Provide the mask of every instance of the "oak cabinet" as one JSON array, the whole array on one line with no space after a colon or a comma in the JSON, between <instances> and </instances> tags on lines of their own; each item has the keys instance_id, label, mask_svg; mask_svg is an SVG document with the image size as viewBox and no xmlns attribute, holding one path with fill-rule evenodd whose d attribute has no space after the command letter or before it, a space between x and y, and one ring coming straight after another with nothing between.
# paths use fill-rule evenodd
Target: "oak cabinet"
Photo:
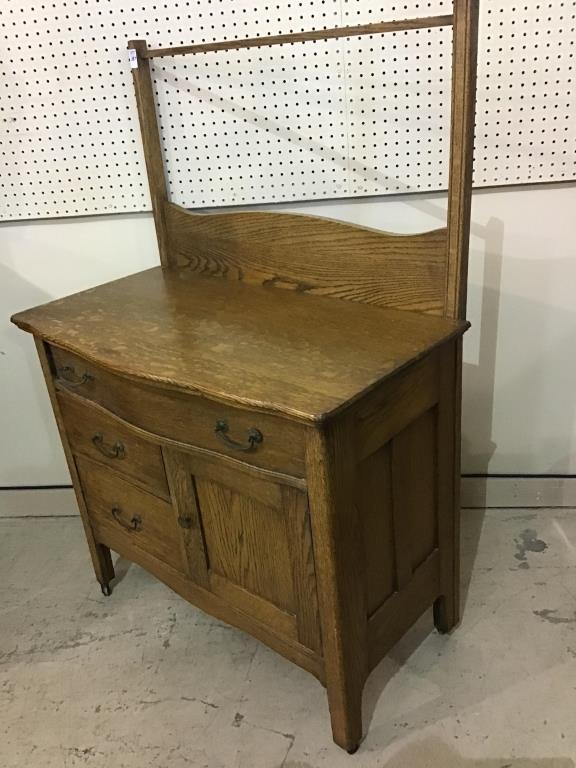
<instances>
[{"instance_id":1,"label":"oak cabinet","mask_svg":"<svg viewBox=\"0 0 576 768\"><path fill-rule=\"evenodd\" d=\"M361 690L370 671L428 606L434 605L436 626L446 632L458 621L458 479L457 466L460 338L467 323L252 286L157 268L15 316L14 321L34 334L81 510L97 578L108 596L115 580L111 551L143 566L196 606L250 633L316 676L327 687L334 737L344 748L353 749L361 737ZM259 337L261 342L221 363L219 352L231 333L238 343ZM145 302L150 322L163 332L146 336L130 317ZM203 318L216 318L223 331L208 336ZM190 302L186 324L170 307L181 305ZM106 306L107 333L102 328L102 306Z\"/></svg>"},{"instance_id":2,"label":"oak cabinet","mask_svg":"<svg viewBox=\"0 0 576 768\"><path fill-rule=\"evenodd\" d=\"M96 575L106 596L115 578L111 549L141 565L199 608L246 631L315 675L326 687L334 741L352 753L362 740L362 689L371 670L428 607L433 606L435 627L447 633L459 618L459 465L461 378L471 194L478 0L454 0L454 14L154 50L141 40L130 41L131 63L161 266L18 314L12 321L33 334L67 458ZM394 234L318 217L268 211L193 213L169 201L150 64L151 58L222 50L438 27L453 26L453 66L447 222L435 230L409 235Z\"/></svg>"}]
</instances>

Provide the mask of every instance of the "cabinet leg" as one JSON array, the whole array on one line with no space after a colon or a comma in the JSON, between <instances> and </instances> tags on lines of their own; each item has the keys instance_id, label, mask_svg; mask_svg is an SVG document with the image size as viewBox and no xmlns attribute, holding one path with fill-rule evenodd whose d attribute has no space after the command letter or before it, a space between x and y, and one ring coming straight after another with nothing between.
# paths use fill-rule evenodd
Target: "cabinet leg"
<instances>
[{"instance_id":1,"label":"cabinet leg","mask_svg":"<svg viewBox=\"0 0 576 768\"><path fill-rule=\"evenodd\" d=\"M442 392L438 413L438 427L439 441L438 445L439 505L439 528L438 533L441 562L440 583L441 595L434 601L433 612L435 625L440 633L449 633L460 621L460 421L462 350L461 338L452 346L447 346L442 354Z\"/></svg>"},{"instance_id":2,"label":"cabinet leg","mask_svg":"<svg viewBox=\"0 0 576 768\"><path fill-rule=\"evenodd\" d=\"M35 336L35 342L39 358L62 442L63 447L74 487L88 545L96 577L105 595L111 594L110 582L114 579L115 575L109 548L97 542L90 524L89 517L76 465L68 439L55 389L52 367L44 342L39 338Z\"/></svg>"},{"instance_id":3,"label":"cabinet leg","mask_svg":"<svg viewBox=\"0 0 576 768\"><path fill-rule=\"evenodd\" d=\"M433 606L433 614L435 626L440 633L448 633L454 629L460 621L459 610L459 597L458 590L453 589L449 594L442 595L435 600Z\"/></svg>"},{"instance_id":4,"label":"cabinet leg","mask_svg":"<svg viewBox=\"0 0 576 768\"><path fill-rule=\"evenodd\" d=\"M333 739L336 744L351 754L356 752L362 738L362 691L348 692L340 687L336 690L328 683L327 690Z\"/></svg>"},{"instance_id":5,"label":"cabinet leg","mask_svg":"<svg viewBox=\"0 0 576 768\"><path fill-rule=\"evenodd\" d=\"M96 543L90 547L95 574L97 579L101 586L102 592L105 596L111 595L111 589L110 582L114 579L115 575L110 549L102 544Z\"/></svg>"},{"instance_id":6,"label":"cabinet leg","mask_svg":"<svg viewBox=\"0 0 576 768\"><path fill-rule=\"evenodd\" d=\"M362 737L362 693L368 670L367 649L368 624L364 590L362 522L359 518L359 508L356 502L356 480L352 416L340 420L309 435L306 452L308 489L317 581L325 674L333 737L336 744L350 753L356 752Z\"/></svg>"}]
</instances>

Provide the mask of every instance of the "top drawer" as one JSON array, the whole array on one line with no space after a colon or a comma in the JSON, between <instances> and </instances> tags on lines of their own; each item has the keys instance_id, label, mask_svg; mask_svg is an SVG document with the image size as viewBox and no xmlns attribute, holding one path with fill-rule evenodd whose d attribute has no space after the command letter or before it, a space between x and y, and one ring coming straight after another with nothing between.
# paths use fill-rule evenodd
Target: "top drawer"
<instances>
[{"instance_id":1,"label":"top drawer","mask_svg":"<svg viewBox=\"0 0 576 768\"><path fill-rule=\"evenodd\" d=\"M124 420L153 434L189 445L206 449L238 459L260 467L299 477L304 477L304 448L305 426L272 415L221 404L200 395L169 390L161 387L132 381L104 370L76 355L54 346L50 347L53 372L57 387L70 390L101 405Z\"/></svg>"}]
</instances>

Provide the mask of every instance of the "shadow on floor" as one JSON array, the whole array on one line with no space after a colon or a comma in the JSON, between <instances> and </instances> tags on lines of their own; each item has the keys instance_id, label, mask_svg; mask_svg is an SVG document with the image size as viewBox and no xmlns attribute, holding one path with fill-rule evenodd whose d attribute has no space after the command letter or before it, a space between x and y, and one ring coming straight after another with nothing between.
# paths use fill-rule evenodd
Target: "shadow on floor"
<instances>
[{"instance_id":1,"label":"shadow on floor","mask_svg":"<svg viewBox=\"0 0 576 768\"><path fill-rule=\"evenodd\" d=\"M132 565L132 562L126 559L121 556L118 556L114 563L114 569L115 577L111 584L113 589L119 585L123 581Z\"/></svg>"},{"instance_id":2,"label":"shadow on floor","mask_svg":"<svg viewBox=\"0 0 576 768\"><path fill-rule=\"evenodd\" d=\"M363 711L364 731L368 732L379 698L385 694L387 685L391 679L425 640L434 630L431 608L422 616L375 668L369 676L364 689L363 700ZM485 516L485 509L468 509L462 511L461 526L461 579L461 616L464 614L469 587L477 554Z\"/></svg>"},{"instance_id":3,"label":"shadow on floor","mask_svg":"<svg viewBox=\"0 0 576 768\"><path fill-rule=\"evenodd\" d=\"M460 606L461 616L463 616L466 609L466 604L474 566L476 560L485 517L486 513L486 509L462 509L461 515L460 571Z\"/></svg>"}]
</instances>

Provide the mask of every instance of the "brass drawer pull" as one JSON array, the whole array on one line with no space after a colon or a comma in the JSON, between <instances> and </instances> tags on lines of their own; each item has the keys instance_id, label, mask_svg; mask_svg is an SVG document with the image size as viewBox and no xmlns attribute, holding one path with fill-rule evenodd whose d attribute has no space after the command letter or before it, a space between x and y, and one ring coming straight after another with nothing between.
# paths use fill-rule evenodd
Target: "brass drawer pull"
<instances>
[{"instance_id":1,"label":"brass drawer pull","mask_svg":"<svg viewBox=\"0 0 576 768\"><path fill-rule=\"evenodd\" d=\"M96 433L92 438L92 442L97 449L106 457L114 459L123 459L125 456L125 449L123 444L119 440L113 445L105 443L101 433Z\"/></svg>"},{"instance_id":2,"label":"brass drawer pull","mask_svg":"<svg viewBox=\"0 0 576 768\"><path fill-rule=\"evenodd\" d=\"M73 366L66 365L60 368L58 372L60 380L66 383L70 387L79 387L93 380L93 376L86 372L81 376L77 376Z\"/></svg>"},{"instance_id":3,"label":"brass drawer pull","mask_svg":"<svg viewBox=\"0 0 576 768\"><path fill-rule=\"evenodd\" d=\"M233 449L247 452L252 450L259 444L263 442L263 436L260 430L253 427L248 430L248 438L246 443L241 443L234 440L228 436L229 428L228 424L223 420L217 420L214 431L217 436L228 446Z\"/></svg>"},{"instance_id":4,"label":"brass drawer pull","mask_svg":"<svg viewBox=\"0 0 576 768\"><path fill-rule=\"evenodd\" d=\"M133 531L138 532L142 530L143 525L141 517L138 515L134 515L131 519L129 523L123 520L121 516L122 512L121 508L117 506L112 506L111 513L114 519L124 528L129 531Z\"/></svg>"}]
</instances>

